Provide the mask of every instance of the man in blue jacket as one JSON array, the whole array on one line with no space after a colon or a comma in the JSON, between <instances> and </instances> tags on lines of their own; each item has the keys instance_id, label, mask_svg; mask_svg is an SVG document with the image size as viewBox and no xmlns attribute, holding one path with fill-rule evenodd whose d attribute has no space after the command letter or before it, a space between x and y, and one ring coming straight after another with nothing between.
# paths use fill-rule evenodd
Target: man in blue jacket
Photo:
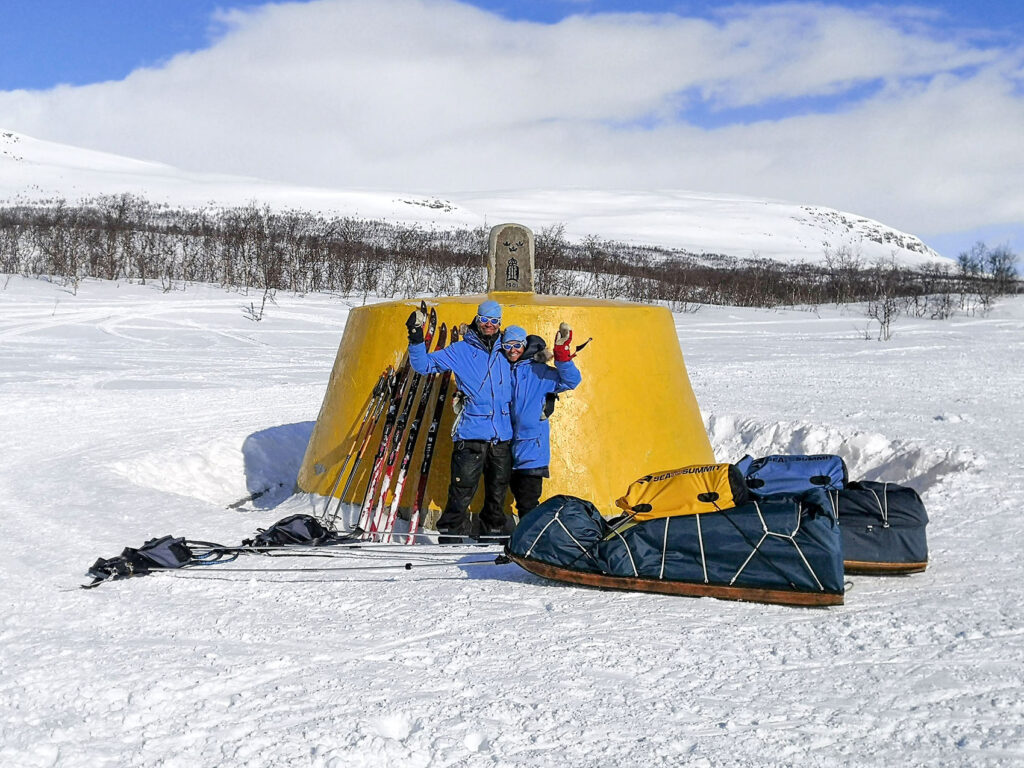
<instances>
[{"instance_id":1,"label":"man in blue jacket","mask_svg":"<svg viewBox=\"0 0 1024 768\"><path fill-rule=\"evenodd\" d=\"M409 333L409 358L413 369L422 374L451 370L462 398L462 409L457 415L453 430L453 446L447 503L436 525L443 541L459 541L455 537L470 534L468 509L482 474L484 479L485 503L480 511L481 535L498 535L506 531L504 504L512 468L511 440L512 436L511 414L512 380L510 363L502 352L500 330L502 309L497 302L488 299L479 305L473 321L460 341L429 354L423 342L422 313L413 312L407 321Z\"/></svg>"},{"instance_id":2,"label":"man in blue jacket","mask_svg":"<svg viewBox=\"0 0 1024 768\"><path fill-rule=\"evenodd\" d=\"M513 468L510 484L515 500L517 513L520 519L539 504L544 478L549 477L550 449L550 428L548 418L553 410L555 397L558 393L574 389L580 384L582 377L572 359L570 348L572 333L568 325L561 323L554 345L554 369L546 364L551 355L541 337L527 334L520 326L510 326L504 330L502 348L511 365L512 381Z\"/></svg>"}]
</instances>

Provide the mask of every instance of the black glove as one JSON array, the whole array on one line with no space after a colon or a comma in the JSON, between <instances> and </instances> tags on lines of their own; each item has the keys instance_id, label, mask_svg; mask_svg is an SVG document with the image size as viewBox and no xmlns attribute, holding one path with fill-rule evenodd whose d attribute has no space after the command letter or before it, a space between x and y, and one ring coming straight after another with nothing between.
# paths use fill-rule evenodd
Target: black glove
<instances>
[{"instance_id":1,"label":"black glove","mask_svg":"<svg viewBox=\"0 0 1024 768\"><path fill-rule=\"evenodd\" d=\"M425 320L424 314L421 311L417 310L412 312L406 322L406 326L408 330L408 336L409 344L422 344L424 340L423 324Z\"/></svg>"},{"instance_id":2,"label":"black glove","mask_svg":"<svg viewBox=\"0 0 1024 768\"><path fill-rule=\"evenodd\" d=\"M559 398L558 394L552 393L546 393L545 398L545 402L542 411L541 421L548 419L554 412L556 403Z\"/></svg>"}]
</instances>

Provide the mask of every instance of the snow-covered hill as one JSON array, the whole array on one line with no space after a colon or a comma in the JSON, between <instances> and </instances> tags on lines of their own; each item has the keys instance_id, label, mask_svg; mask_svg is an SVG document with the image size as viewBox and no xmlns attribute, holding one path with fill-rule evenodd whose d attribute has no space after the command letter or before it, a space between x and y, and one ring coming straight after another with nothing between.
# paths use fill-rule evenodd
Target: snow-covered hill
<instances>
[{"instance_id":1,"label":"snow-covered hill","mask_svg":"<svg viewBox=\"0 0 1024 768\"><path fill-rule=\"evenodd\" d=\"M943 259L918 238L869 219L828 208L720 194L705 194L675 190L649 191L603 190L526 190L464 193L439 196L396 192L336 190L282 185L258 179L188 172L168 166L42 141L4 130L0 135L0 204L60 197L71 200L102 194L134 193L176 206L242 205L255 201L277 208L300 208L334 214L440 226L476 226L518 221L538 232L551 225L564 224L570 240L590 236L699 253L721 254L742 259L757 257L796 262L822 262L825 252L845 247L861 254L866 263L895 258L900 264L919 265Z\"/></svg>"},{"instance_id":2,"label":"snow-covered hill","mask_svg":"<svg viewBox=\"0 0 1024 768\"><path fill-rule=\"evenodd\" d=\"M929 514L930 567L911 577L854 577L843 607L803 609L635 593L609 593L548 582L468 549L453 553L429 545L357 552L340 560L259 559L78 589L91 562L165 533L232 544L288 514L313 511L321 499L277 493L235 509L226 505L275 480L291 488L351 307L334 295L280 293L259 324L245 318L251 297L201 284L165 293L158 287L83 280L76 295L54 283L14 276L0 280L0 404L4 450L0 470L0 765L26 767L202 766L603 768L607 766L779 766L860 768L1021 765L1024 760L1024 574L1019 543L1024 533L1024 412L1011 406L1024 390L1024 296L999 303L989 316L940 321L900 318L891 343L864 341L865 318L857 308L823 307L817 312L709 307L674 317L690 376L718 458L733 461L744 453L838 451L853 475L911 482L922 491Z\"/></svg>"}]
</instances>

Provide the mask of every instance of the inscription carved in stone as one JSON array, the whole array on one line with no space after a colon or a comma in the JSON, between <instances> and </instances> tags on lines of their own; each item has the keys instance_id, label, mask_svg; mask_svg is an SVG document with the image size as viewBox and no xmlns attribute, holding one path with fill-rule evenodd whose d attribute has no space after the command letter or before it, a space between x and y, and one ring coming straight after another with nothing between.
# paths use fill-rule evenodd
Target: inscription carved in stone
<instances>
[{"instance_id":1,"label":"inscription carved in stone","mask_svg":"<svg viewBox=\"0 0 1024 768\"><path fill-rule=\"evenodd\" d=\"M509 223L493 227L490 232L487 261L488 279L488 291L513 291L534 292L534 237L532 231L521 225Z\"/></svg>"}]
</instances>

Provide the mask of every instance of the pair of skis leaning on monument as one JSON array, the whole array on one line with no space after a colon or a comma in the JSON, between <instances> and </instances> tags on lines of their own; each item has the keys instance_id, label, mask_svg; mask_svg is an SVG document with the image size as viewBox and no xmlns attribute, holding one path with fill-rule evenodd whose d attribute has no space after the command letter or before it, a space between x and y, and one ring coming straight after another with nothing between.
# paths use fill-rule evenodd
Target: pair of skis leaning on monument
<instances>
[{"instance_id":1,"label":"pair of skis leaning on monument","mask_svg":"<svg viewBox=\"0 0 1024 768\"><path fill-rule=\"evenodd\" d=\"M570 350L572 331L564 322L556 335L553 352L554 367L547 365L550 354L542 337L529 335L518 325L501 329L502 308L495 300L483 301L461 340L440 350L428 353L424 343L422 311L413 311L406 323L409 334L409 361L414 371L424 374L452 371L462 400L453 430L451 470L446 506L436 524L442 542L457 541L470 533L469 505L482 475L484 479L484 503L479 515L481 537L508 535L514 524L504 513L505 497L511 486L520 518L538 504L550 460L550 429L548 421L555 394L576 388L582 380Z\"/></svg>"}]
</instances>

